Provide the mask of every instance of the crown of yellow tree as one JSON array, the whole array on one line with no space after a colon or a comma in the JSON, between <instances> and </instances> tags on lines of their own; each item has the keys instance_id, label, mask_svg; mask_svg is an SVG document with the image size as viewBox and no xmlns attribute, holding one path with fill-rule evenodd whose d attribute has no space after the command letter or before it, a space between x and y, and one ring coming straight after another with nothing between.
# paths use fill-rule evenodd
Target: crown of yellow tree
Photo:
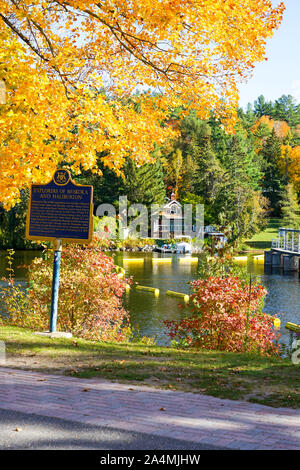
<instances>
[{"instance_id":1,"label":"crown of yellow tree","mask_svg":"<svg viewBox=\"0 0 300 470\"><path fill-rule=\"evenodd\" d=\"M175 106L193 107L201 118L207 118L209 110L214 109L216 115L229 127L234 124L238 95L237 84L248 77L255 63L264 59L266 41L280 23L284 7L283 2L274 8L270 0L119 0L95 1L91 0L0 0L0 80L4 81L6 89L6 104L0 104L0 200L7 207L19 200L19 190L36 181L46 182L60 163L79 172L81 168L96 171L96 152L102 152L104 163L119 172L125 159L129 155L139 163L148 162L155 142L162 142L171 137L175 130L167 125L170 109Z\"/></svg>"}]
</instances>

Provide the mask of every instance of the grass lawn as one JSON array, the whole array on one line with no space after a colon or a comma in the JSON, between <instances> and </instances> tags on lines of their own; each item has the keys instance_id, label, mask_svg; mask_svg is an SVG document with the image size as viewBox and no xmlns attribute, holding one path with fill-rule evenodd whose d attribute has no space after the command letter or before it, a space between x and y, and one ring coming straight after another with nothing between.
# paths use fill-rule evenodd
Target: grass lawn
<instances>
[{"instance_id":1,"label":"grass lawn","mask_svg":"<svg viewBox=\"0 0 300 470\"><path fill-rule=\"evenodd\" d=\"M100 343L79 339L52 339L35 335L32 331L16 327L0 326L0 340L5 341L7 354L6 366L75 376L84 378L97 377L133 384L141 384L174 390L187 391L209 395L221 398L240 399L276 407L278 406L300 408L300 365L293 365L290 360L270 359L243 354L212 351L188 351L156 346L131 343L127 344Z\"/></svg>"},{"instance_id":2,"label":"grass lawn","mask_svg":"<svg viewBox=\"0 0 300 470\"><path fill-rule=\"evenodd\" d=\"M266 249L271 248L271 243L272 239L277 238L278 234L278 229L282 224L282 220L278 218L271 218L266 228L262 231L256 234L249 240L245 241L245 244L249 246L250 249L261 249L265 250Z\"/></svg>"}]
</instances>

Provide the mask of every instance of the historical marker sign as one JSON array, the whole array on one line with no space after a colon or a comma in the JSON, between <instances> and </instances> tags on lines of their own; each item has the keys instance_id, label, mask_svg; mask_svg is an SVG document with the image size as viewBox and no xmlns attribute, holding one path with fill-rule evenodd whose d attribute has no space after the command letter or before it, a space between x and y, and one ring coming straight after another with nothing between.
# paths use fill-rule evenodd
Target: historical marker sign
<instances>
[{"instance_id":1,"label":"historical marker sign","mask_svg":"<svg viewBox=\"0 0 300 470\"><path fill-rule=\"evenodd\" d=\"M31 188L30 200L26 228L26 238L33 240L48 240L53 241L57 239L70 242L79 243L88 243L92 240L93 226L93 212L92 208L93 186L79 185L72 181L69 171L61 169L55 172L52 181L45 185L37 184L33 184Z\"/></svg>"}]
</instances>

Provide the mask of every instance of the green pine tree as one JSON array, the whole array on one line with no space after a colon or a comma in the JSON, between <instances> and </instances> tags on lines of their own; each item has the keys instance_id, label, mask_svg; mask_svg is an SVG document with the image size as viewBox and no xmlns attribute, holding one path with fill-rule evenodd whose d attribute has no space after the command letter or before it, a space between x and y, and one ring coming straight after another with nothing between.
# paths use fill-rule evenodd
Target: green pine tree
<instances>
[{"instance_id":1,"label":"green pine tree","mask_svg":"<svg viewBox=\"0 0 300 470\"><path fill-rule=\"evenodd\" d=\"M99 155L98 166L102 173L101 176L94 174L90 171L83 171L82 174L74 178L77 183L84 184L92 185L94 189L93 190L93 200L95 212L99 205L104 204L112 204L116 207L118 207L118 199L120 195L124 194L124 182L122 178L117 176L115 172L104 165L101 160L101 155Z\"/></svg>"},{"instance_id":2,"label":"green pine tree","mask_svg":"<svg viewBox=\"0 0 300 470\"><path fill-rule=\"evenodd\" d=\"M292 184L290 183L284 188L282 201L281 202L281 211L283 219L281 224L286 227L293 228L299 228L299 224L300 220L299 219L300 209L297 196Z\"/></svg>"},{"instance_id":3,"label":"green pine tree","mask_svg":"<svg viewBox=\"0 0 300 470\"><path fill-rule=\"evenodd\" d=\"M224 171L213 150L209 138L203 140L202 145L197 148L196 159L197 166L193 176L193 193L203 197L204 201L208 204L212 203L217 196L224 177Z\"/></svg>"},{"instance_id":4,"label":"green pine tree","mask_svg":"<svg viewBox=\"0 0 300 470\"><path fill-rule=\"evenodd\" d=\"M290 95L283 95L275 101L274 109L273 114L273 118L276 120L285 120L289 125L293 127L299 123L299 118L298 111L295 99Z\"/></svg>"},{"instance_id":5,"label":"green pine tree","mask_svg":"<svg viewBox=\"0 0 300 470\"><path fill-rule=\"evenodd\" d=\"M128 159L124 171L125 175L124 194L127 196L130 203L141 203L149 206L152 204L163 204L165 201L166 193L163 178L163 172L161 163L159 159L154 164L146 164L139 166L134 163L132 159Z\"/></svg>"},{"instance_id":6,"label":"green pine tree","mask_svg":"<svg viewBox=\"0 0 300 470\"><path fill-rule=\"evenodd\" d=\"M26 221L29 199L29 190L21 190L21 201L8 211L4 210L1 206L0 211L0 249L14 248L15 249L35 249L40 247L36 243L28 240L25 235Z\"/></svg>"},{"instance_id":7,"label":"green pine tree","mask_svg":"<svg viewBox=\"0 0 300 470\"><path fill-rule=\"evenodd\" d=\"M266 101L263 95L260 95L256 101L254 101L254 112L257 117L266 116L266 115L271 116L273 116L273 112L274 108L272 102L266 102Z\"/></svg>"},{"instance_id":8,"label":"green pine tree","mask_svg":"<svg viewBox=\"0 0 300 470\"><path fill-rule=\"evenodd\" d=\"M281 141L277 136L273 128L272 134L266 139L261 152L261 155L263 160L262 165L263 174L262 181L262 190L265 197L267 197L270 202L270 207L273 216L280 216L280 207L282 192L284 185L284 177L281 172L279 167L279 163L281 155Z\"/></svg>"},{"instance_id":9,"label":"green pine tree","mask_svg":"<svg viewBox=\"0 0 300 470\"><path fill-rule=\"evenodd\" d=\"M183 188L187 191L202 197L206 204L210 204L216 197L223 175L221 164L217 158L212 145L211 138L211 129L208 123L199 119L192 113L181 122L181 145L183 157Z\"/></svg>"}]
</instances>

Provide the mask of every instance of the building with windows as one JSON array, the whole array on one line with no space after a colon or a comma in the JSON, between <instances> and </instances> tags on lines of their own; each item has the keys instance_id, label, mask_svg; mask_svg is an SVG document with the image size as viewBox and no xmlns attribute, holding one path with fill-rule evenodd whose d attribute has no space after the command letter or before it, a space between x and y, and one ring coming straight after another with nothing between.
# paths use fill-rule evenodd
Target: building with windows
<instances>
[{"instance_id":1,"label":"building with windows","mask_svg":"<svg viewBox=\"0 0 300 470\"><path fill-rule=\"evenodd\" d=\"M176 200L174 192L172 193L170 201L159 211L155 215L153 223L152 232L152 237L157 239L161 239L178 238L185 236L185 233L189 233L192 227L185 227L184 221L184 217L182 205Z\"/></svg>"}]
</instances>

